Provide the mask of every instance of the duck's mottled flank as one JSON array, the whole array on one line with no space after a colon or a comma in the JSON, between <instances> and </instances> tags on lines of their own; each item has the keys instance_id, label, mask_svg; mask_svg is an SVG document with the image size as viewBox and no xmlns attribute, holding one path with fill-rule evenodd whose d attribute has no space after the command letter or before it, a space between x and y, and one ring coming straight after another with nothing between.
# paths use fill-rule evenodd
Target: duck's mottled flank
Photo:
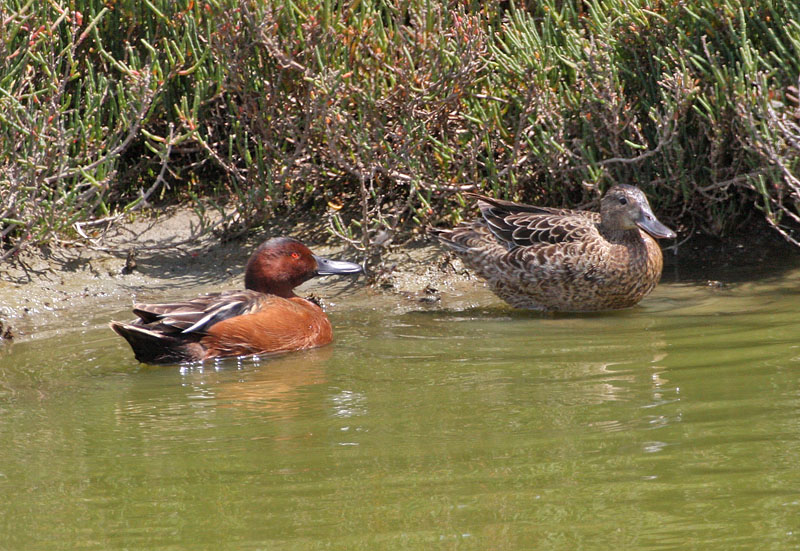
<instances>
[{"instance_id":1,"label":"duck's mottled flank","mask_svg":"<svg viewBox=\"0 0 800 551\"><path fill-rule=\"evenodd\" d=\"M457 253L467 265L485 279L496 294L514 307L548 311L591 311L627 308L636 304L654 289L662 273L662 252L653 237L670 238L676 235L655 218L644 194L633 186L619 185L610 189L601 200L601 213L542 207L509 202L475 195L483 218L461 224L450 230L432 230L432 234L443 244Z\"/></svg>"}]
</instances>

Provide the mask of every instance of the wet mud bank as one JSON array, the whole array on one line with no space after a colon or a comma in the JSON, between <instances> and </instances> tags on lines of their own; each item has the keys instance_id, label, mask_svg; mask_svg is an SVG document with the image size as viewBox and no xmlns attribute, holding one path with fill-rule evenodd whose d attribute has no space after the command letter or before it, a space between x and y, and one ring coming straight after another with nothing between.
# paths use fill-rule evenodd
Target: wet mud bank
<instances>
[{"instance_id":1,"label":"wet mud bank","mask_svg":"<svg viewBox=\"0 0 800 551\"><path fill-rule=\"evenodd\" d=\"M190 295L227 289L243 288L243 272L248 258L259 243L271 237L286 235L297 237L309 245L316 254L363 263L363 254L341 243L320 241L320 231L311 231L306 224L291 225L291 229L275 228L240 239L224 241L210 233L200 231L198 218L192 211L175 211L156 219L131 222L97 236L94 242L28 251L0 268L0 321L7 332L7 340L25 340L106 323L112 319L130 319L132 303L139 301L173 300ZM298 293L317 296L329 310L356 308L410 309L420 306L440 304L443 297L457 297L452 307L458 307L460 297L473 294L491 300L489 292L480 293L483 285L432 243L419 243L403 249L383 250L379 262L368 261L369 273L357 277L317 278L303 285Z\"/></svg>"}]
</instances>

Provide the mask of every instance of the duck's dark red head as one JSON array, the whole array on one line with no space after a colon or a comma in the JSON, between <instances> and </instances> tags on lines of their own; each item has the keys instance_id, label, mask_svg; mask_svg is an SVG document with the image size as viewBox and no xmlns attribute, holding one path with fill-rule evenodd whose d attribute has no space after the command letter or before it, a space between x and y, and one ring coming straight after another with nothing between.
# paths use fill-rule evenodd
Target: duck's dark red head
<instances>
[{"instance_id":1,"label":"duck's dark red head","mask_svg":"<svg viewBox=\"0 0 800 551\"><path fill-rule=\"evenodd\" d=\"M340 274L357 274L363 271L360 265L348 262L336 261L314 255L309 248L296 239L284 237L279 237L267 241L260 245L249 259L245 274L245 288L286 298L294 297L293 289L308 280L316 276Z\"/></svg>"}]
</instances>

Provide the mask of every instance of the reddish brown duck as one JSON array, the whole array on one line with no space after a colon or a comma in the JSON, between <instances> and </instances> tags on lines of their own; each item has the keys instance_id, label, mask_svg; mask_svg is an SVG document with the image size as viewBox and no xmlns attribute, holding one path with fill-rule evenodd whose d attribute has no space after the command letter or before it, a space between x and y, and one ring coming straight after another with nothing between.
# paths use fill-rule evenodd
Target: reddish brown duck
<instances>
[{"instance_id":1,"label":"reddish brown duck","mask_svg":"<svg viewBox=\"0 0 800 551\"><path fill-rule=\"evenodd\" d=\"M627 308L636 304L652 291L660 279L662 270L662 252L654 238L675 238L675 233L656 219L644 193L631 185L618 185L611 188L602 199L599 213L519 204L475 195L483 218L470 222L465 222L450 230L431 230L440 242L457 253L466 264L484 278L497 295L514 307L548 311L591 311Z\"/></svg>"},{"instance_id":2,"label":"reddish brown duck","mask_svg":"<svg viewBox=\"0 0 800 551\"><path fill-rule=\"evenodd\" d=\"M133 311L139 318L131 323L111 322L111 328L129 342L138 361L149 363L175 363L220 357L275 353L323 346L333 341L331 324L323 310L315 303L295 295L293 289L313 277L337 274L358 274L363 270L358 264L331 260L314 255L305 245L292 238L276 238L261 244L249 259L245 274L245 290L208 294L184 301L164 304L136 304Z\"/></svg>"}]
</instances>

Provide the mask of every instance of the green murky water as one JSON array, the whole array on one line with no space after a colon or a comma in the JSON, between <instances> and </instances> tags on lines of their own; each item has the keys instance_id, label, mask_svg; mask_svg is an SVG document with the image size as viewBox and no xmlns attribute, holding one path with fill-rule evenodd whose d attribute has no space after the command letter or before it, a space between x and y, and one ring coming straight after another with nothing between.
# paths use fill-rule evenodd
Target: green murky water
<instances>
[{"instance_id":1,"label":"green murky water","mask_svg":"<svg viewBox=\"0 0 800 551\"><path fill-rule=\"evenodd\" d=\"M123 342L104 326L110 318L128 318L118 303L94 312L71 330L52 331L0 351L0 549L288 549L564 549L800 549L800 270L760 273L741 271L722 289L704 284L709 274L665 272L665 282L639 308L610 314L547 317L513 312L489 296L464 297L458 308L398 305L396 299L369 296L367 290L338 296L331 313L338 340L332 347L266 359L181 368L140 368Z\"/></svg>"}]
</instances>

